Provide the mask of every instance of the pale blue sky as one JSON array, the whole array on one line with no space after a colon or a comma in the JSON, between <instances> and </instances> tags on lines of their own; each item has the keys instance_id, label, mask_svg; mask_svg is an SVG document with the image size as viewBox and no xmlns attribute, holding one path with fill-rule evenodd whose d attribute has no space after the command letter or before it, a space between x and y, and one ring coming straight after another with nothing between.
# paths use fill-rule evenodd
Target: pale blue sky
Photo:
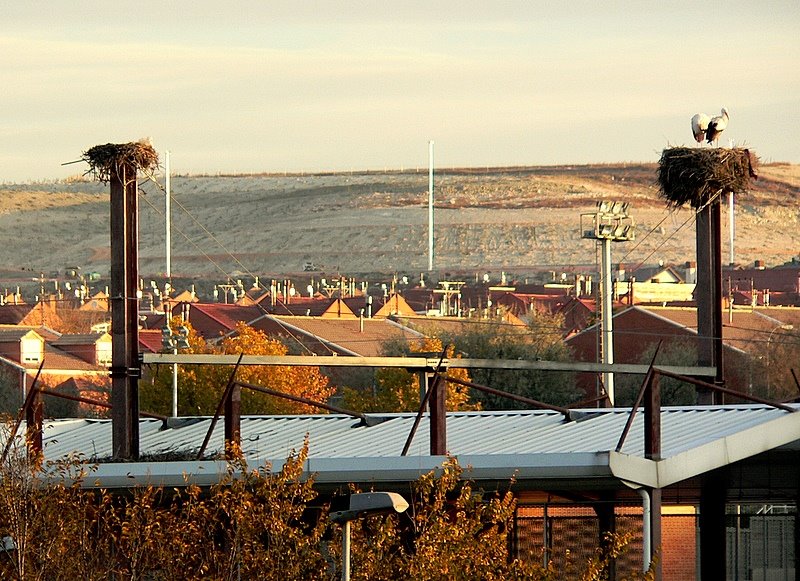
<instances>
[{"instance_id":1,"label":"pale blue sky","mask_svg":"<svg viewBox=\"0 0 800 581\"><path fill-rule=\"evenodd\" d=\"M752 146L765 161L800 161L800 1L665 2L377 1L164 2L19 2L4 0L0 19L0 91L3 112L0 127L0 182L58 178L81 173L82 165L60 166L95 144L132 141L148 135L158 151L171 150L173 170L180 173L338 170L427 167L429 139L436 141L436 166L525 165L657 160L664 146L692 143L689 120L698 111L715 114L725 105L732 117L724 138Z\"/></svg>"}]
</instances>

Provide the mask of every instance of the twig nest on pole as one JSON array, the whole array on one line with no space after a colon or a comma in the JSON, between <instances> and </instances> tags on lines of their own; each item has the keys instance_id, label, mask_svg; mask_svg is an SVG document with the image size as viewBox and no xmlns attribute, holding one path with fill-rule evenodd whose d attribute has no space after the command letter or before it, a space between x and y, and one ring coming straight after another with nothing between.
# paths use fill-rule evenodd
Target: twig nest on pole
<instances>
[{"instance_id":1,"label":"twig nest on pole","mask_svg":"<svg viewBox=\"0 0 800 581\"><path fill-rule=\"evenodd\" d=\"M758 157L747 148L698 148L674 147L663 150L658 169L658 182L662 196L670 207L680 207L687 203L697 210L726 192L741 193L749 190L751 178L757 179Z\"/></svg>"},{"instance_id":2,"label":"twig nest on pole","mask_svg":"<svg viewBox=\"0 0 800 581\"><path fill-rule=\"evenodd\" d=\"M87 173L91 173L101 182L106 183L110 181L112 174L117 173L121 167L127 165L131 166L136 170L155 170L158 165L158 154L148 140L119 144L96 145L83 153L82 159L90 165Z\"/></svg>"}]
</instances>

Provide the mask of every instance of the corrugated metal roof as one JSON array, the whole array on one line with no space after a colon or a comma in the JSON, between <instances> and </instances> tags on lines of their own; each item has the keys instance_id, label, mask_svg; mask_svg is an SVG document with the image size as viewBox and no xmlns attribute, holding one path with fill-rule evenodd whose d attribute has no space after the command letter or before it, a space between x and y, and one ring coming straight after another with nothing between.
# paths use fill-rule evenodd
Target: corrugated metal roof
<instances>
[{"instance_id":1,"label":"corrugated metal roof","mask_svg":"<svg viewBox=\"0 0 800 581\"><path fill-rule=\"evenodd\" d=\"M637 487L663 488L741 460L777 449L800 451L800 414L764 406L676 407L662 409L662 459L652 460L643 458L643 413L638 414L621 453L614 452L629 413L624 409L580 410L573 412L571 421L551 411L454 412L447 417L447 448L475 480L504 481L514 477L521 487L553 486L616 487L622 490ZM300 449L307 436L310 453L303 470L320 484L338 486L350 482L388 486L413 480L442 464L444 457L429 455L427 418L421 423L407 457L399 456L414 421L414 413L381 415L384 421L368 426L349 416L339 415L242 417L242 448L251 467L269 464L277 470L292 451ZM54 420L47 423L44 435L45 456L51 459L77 455L98 463L83 486L124 488L139 485L181 486L191 481L205 487L220 481L229 469L223 460L193 460L210 424L210 418L186 418L170 421L172 428L154 419L140 419L140 451L142 456L168 454L172 461L104 462L111 454L111 420ZM221 456L224 425L217 425L205 457ZM794 490L794 480L785 485Z\"/></svg>"},{"instance_id":2,"label":"corrugated metal roof","mask_svg":"<svg viewBox=\"0 0 800 581\"><path fill-rule=\"evenodd\" d=\"M628 416L626 409L594 410L577 411L576 420L568 421L558 412L532 411L455 412L447 416L447 450L454 455L549 454L593 453L609 452L615 449ZM386 420L369 428L350 416L332 414L296 416L245 416L241 418L242 447L249 461L254 463L283 459L294 449L299 449L308 435L310 458L340 458L399 457L412 426L415 414L375 414ZM721 407L685 407L667 408L662 411L662 457L671 457L750 428L757 427L784 416L789 412L765 406L725 406ZM111 420L52 420L46 424L44 436L45 454L49 459L77 452L87 458L100 459L111 456ZM180 427L164 428L160 420L140 419L140 452L145 455L198 450L210 424L210 418L186 418L177 422ZM623 454L642 457L644 453L643 436L643 415L639 412L622 449ZM429 452L427 416L420 424L408 454L412 456L426 456ZM223 425L220 419L209 445L207 457L220 454L223 448Z\"/></svg>"}]
</instances>

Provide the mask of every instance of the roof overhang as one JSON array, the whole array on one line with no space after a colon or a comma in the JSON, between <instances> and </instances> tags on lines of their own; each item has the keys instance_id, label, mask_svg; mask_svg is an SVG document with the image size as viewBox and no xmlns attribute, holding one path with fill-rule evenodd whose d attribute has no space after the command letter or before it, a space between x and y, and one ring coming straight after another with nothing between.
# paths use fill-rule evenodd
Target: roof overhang
<instances>
[{"instance_id":1,"label":"roof overhang","mask_svg":"<svg viewBox=\"0 0 800 581\"><path fill-rule=\"evenodd\" d=\"M465 455L455 456L464 472L464 476L476 481L503 482L516 481L523 489L534 486L589 487L606 486L618 480L610 466L608 453L577 453L573 454L529 454ZM222 460L202 460L198 461L137 462L110 462L94 464L85 474L64 479L63 474L50 473L44 479L72 484L80 481L82 487L115 489L148 486L179 487L189 485L212 486L230 477L238 477L241 473ZM388 457L308 458L304 464L303 479L313 478L316 484L327 486L352 483L388 485L411 482L432 471L440 471L450 458L446 456L402 456ZM277 459L263 463L264 470L279 471L286 460Z\"/></svg>"}]
</instances>

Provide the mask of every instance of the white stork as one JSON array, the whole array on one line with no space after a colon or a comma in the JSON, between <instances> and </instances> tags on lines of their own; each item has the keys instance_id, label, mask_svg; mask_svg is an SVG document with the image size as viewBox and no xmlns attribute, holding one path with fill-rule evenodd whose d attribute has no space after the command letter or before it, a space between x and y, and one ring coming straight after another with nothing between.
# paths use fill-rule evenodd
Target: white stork
<instances>
[{"instance_id":1,"label":"white stork","mask_svg":"<svg viewBox=\"0 0 800 581\"><path fill-rule=\"evenodd\" d=\"M709 116L703 113L697 113L691 118L691 123L693 135L696 142L702 144L711 119Z\"/></svg>"},{"instance_id":2,"label":"white stork","mask_svg":"<svg viewBox=\"0 0 800 581\"><path fill-rule=\"evenodd\" d=\"M706 133L706 141L710 144L713 142L718 142L719 137L722 132L727 126L729 119L729 114L726 108L721 108L721 115L715 116L710 120Z\"/></svg>"}]
</instances>

